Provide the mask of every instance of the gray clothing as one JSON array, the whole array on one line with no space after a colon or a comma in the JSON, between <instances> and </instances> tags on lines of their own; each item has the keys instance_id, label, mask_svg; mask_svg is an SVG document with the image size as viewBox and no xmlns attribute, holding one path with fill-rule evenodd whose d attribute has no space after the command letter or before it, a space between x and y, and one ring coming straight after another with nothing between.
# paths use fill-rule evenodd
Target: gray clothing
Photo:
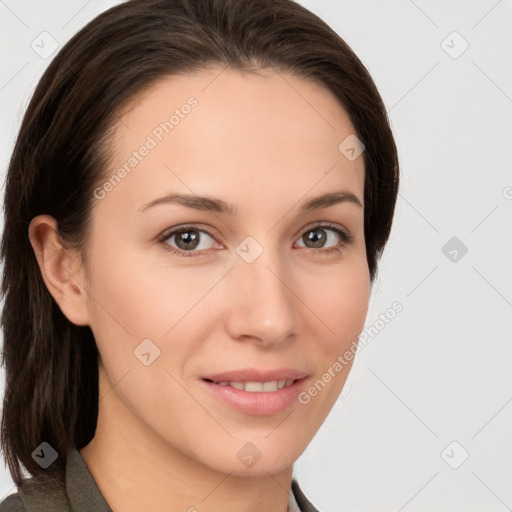
<instances>
[{"instance_id":1,"label":"gray clothing","mask_svg":"<svg viewBox=\"0 0 512 512\"><path fill-rule=\"evenodd\" d=\"M108 504L99 489L83 458L78 449L74 448L68 454L66 469L65 482L57 481L38 483L30 479L19 488L17 492L8 495L0 504L0 512L112 512ZM289 512L299 512L319 512L307 499L300 488L296 479L292 478L288 507Z\"/></svg>"}]
</instances>

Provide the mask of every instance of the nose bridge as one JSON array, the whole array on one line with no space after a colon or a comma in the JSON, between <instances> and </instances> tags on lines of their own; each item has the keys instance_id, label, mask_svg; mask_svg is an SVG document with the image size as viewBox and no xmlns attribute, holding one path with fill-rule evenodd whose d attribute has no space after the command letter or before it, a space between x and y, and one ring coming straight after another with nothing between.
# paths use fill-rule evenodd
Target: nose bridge
<instances>
[{"instance_id":1,"label":"nose bridge","mask_svg":"<svg viewBox=\"0 0 512 512\"><path fill-rule=\"evenodd\" d=\"M258 338L267 343L274 343L286 339L293 330L294 324L296 300L290 288L294 289L291 283L287 283L290 279L285 256L277 244L271 245L270 235L261 243L252 236L247 237L237 246L232 279L232 292L234 296L233 316L230 324L233 330L233 337L245 335Z\"/></svg>"}]
</instances>

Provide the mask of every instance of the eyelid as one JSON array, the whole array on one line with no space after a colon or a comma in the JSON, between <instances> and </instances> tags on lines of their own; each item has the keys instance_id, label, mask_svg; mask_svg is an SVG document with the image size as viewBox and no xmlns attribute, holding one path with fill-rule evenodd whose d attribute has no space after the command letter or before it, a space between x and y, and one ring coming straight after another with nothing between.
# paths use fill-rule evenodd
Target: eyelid
<instances>
[{"instance_id":1,"label":"eyelid","mask_svg":"<svg viewBox=\"0 0 512 512\"><path fill-rule=\"evenodd\" d=\"M184 224L174 227L167 229L163 232L157 237L157 241L162 242L166 240L176 233L183 231L191 230L195 230L206 233L211 237L217 239L215 240L224 245L225 244L225 240L221 233L213 228L209 227L206 229L201 228L199 224L189 223L191 224Z\"/></svg>"}]
</instances>

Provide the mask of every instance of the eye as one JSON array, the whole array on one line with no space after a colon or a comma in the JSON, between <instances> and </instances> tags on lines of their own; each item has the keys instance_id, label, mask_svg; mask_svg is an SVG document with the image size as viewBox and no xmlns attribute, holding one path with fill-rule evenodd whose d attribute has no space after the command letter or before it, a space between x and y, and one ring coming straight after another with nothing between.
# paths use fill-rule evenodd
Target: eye
<instances>
[{"instance_id":1,"label":"eye","mask_svg":"<svg viewBox=\"0 0 512 512\"><path fill-rule=\"evenodd\" d=\"M172 252L184 257L195 256L199 256L202 254L197 251L203 251L208 249L208 240L204 241L203 239L205 235L215 243L217 243L213 237L207 231L199 229L193 226L181 226L181 227L170 232L166 232L161 236L159 241L164 243L163 244L164 249ZM175 247L167 243L174 238Z\"/></svg>"},{"instance_id":2,"label":"eye","mask_svg":"<svg viewBox=\"0 0 512 512\"><path fill-rule=\"evenodd\" d=\"M214 248L220 248L223 246L218 243L213 235L206 231L193 226L184 225L163 233L158 239L165 250L174 253L181 257L189 257L204 256L204 251L208 250L213 241ZM353 235L337 227L328 224L315 226L305 231L299 240L309 245L302 246L313 250L310 252L321 253L330 253L335 251L339 251L342 246L347 245L352 241ZM334 243L334 246L324 249L325 243ZM216 238L221 238L220 234L216 234ZM336 242L337 237L341 242ZM204 241L205 236L208 238Z\"/></svg>"},{"instance_id":3,"label":"eye","mask_svg":"<svg viewBox=\"0 0 512 512\"><path fill-rule=\"evenodd\" d=\"M330 224L326 225L318 225L311 228L306 231L299 240L307 244L310 244L305 247L315 249L311 252L329 253L335 251L339 251L340 247L351 242L354 236L339 228L334 227ZM332 243L336 245L324 249L325 245ZM337 238L341 239L341 243L336 241ZM320 248L322 250L316 250Z\"/></svg>"}]
</instances>

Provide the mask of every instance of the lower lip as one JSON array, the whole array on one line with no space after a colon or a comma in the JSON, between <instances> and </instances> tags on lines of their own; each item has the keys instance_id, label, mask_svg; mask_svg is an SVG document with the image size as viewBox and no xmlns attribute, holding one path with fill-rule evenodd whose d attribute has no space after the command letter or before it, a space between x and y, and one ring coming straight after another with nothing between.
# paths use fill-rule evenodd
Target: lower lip
<instances>
[{"instance_id":1,"label":"lower lip","mask_svg":"<svg viewBox=\"0 0 512 512\"><path fill-rule=\"evenodd\" d=\"M298 396L304 386L305 377L294 382L291 386L282 388L276 391L262 392L250 392L231 387L230 385L222 386L209 381L201 380L213 394L222 401L235 409L248 414L261 415L273 415L288 409L294 402L298 401Z\"/></svg>"}]
</instances>

